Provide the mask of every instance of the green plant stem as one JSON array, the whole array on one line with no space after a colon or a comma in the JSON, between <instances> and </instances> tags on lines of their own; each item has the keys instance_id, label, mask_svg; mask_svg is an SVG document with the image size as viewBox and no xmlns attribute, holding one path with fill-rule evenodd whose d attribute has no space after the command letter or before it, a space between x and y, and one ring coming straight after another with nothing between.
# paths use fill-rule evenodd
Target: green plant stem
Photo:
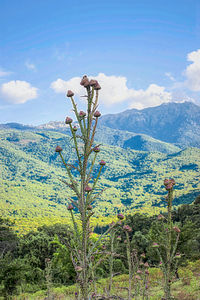
<instances>
[{"instance_id":1,"label":"green plant stem","mask_svg":"<svg viewBox=\"0 0 200 300\"><path fill-rule=\"evenodd\" d=\"M131 295L132 291L132 274L133 276L132 272L133 274L132 269L131 254L131 248L129 235L127 231L126 232L127 248L127 256L129 271L129 280L128 295L128 300L131 300L132 299Z\"/></svg>"}]
</instances>

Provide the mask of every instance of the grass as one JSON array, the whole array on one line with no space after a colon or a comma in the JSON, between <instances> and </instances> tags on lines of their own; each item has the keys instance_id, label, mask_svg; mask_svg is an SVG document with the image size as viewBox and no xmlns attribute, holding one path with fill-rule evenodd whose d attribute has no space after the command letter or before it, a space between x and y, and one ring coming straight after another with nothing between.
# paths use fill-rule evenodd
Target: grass
<instances>
[{"instance_id":1,"label":"grass","mask_svg":"<svg viewBox=\"0 0 200 300\"><path fill-rule=\"evenodd\" d=\"M178 272L181 279L176 279L172 284L172 294L175 300L200 300L200 260L194 262L189 262L186 267L181 267ZM163 296L162 283L162 272L157 268L150 268L150 275L149 279L150 283L150 287L148 291L149 300L161 300ZM76 299L75 294L78 290L76 285L66 287L64 286L53 288L51 292L52 299L57 300L71 300ZM114 277L113 282L113 288L111 294L120 296L121 298L126 299L128 293L127 289L128 285L128 275L125 274ZM39 291L33 294L26 293L22 293L18 296L13 297L12 300L45 300L47 296L47 293L44 289L43 291ZM106 295L108 287L109 281L108 279L100 279L97 283L97 293L102 295ZM142 297L136 299L138 300L142 300ZM132 300L136 300L134 297Z\"/></svg>"}]
</instances>

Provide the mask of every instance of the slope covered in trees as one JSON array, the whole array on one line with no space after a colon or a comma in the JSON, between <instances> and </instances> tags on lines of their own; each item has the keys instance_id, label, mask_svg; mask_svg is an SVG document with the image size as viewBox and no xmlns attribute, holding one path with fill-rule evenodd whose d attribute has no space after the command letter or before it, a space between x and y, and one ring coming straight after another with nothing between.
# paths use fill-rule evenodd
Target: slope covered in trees
<instances>
[{"instance_id":1,"label":"slope covered in trees","mask_svg":"<svg viewBox=\"0 0 200 300\"><path fill-rule=\"evenodd\" d=\"M58 179L67 180L67 175L65 170L55 152L55 148L58 144L64 149L63 152L65 158L68 163L74 162L74 150L72 146L70 136L61 133L49 131L36 131L32 132L28 131L6 130L0 130L0 163L1 167L0 180L1 181L0 190L1 215L16 220L16 226L20 232L28 230L43 224L54 223L58 221L66 223L68 214L66 207L70 193L69 189ZM103 159L108 163L99 181L99 188L105 188L104 192L99 198L96 205L96 209L98 213L98 223L104 222L105 218L116 214L118 210L125 210L131 213L139 211L152 215L165 209L165 203L162 199L164 194L163 179L171 177L175 178L176 182L175 205L183 203L191 203L200 190L199 176L200 162L200 150L196 148L191 148L172 154L165 154L157 152L134 151L134 150L105 145L101 147L101 151L99 155L99 159Z\"/></svg>"}]
</instances>

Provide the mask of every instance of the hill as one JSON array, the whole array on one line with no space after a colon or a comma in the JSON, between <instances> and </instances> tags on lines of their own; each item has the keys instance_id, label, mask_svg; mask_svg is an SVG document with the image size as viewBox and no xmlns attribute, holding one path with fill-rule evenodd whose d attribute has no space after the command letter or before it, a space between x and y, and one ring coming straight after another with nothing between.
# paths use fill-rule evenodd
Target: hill
<instances>
[{"instance_id":1,"label":"hill","mask_svg":"<svg viewBox=\"0 0 200 300\"><path fill-rule=\"evenodd\" d=\"M146 108L142 110L133 109L127 110L121 113L115 114L110 114L103 116L100 120L100 124L114 129L118 129L141 134L145 134L154 138L160 140L164 142L173 143L179 147L184 148L191 146L200 148L200 107L191 102L177 103L170 102L172 103L165 103L161 105L156 107Z\"/></svg>"},{"instance_id":2,"label":"hill","mask_svg":"<svg viewBox=\"0 0 200 300\"><path fill-rule=\"evenodd\" d=\"M124 148L129 148L135 150L148 151L166 153L173 153L181 150L180 148L172 144L163 142L143 134L139 135L135 133L127 131L122 130L114 129L104 126L100 126L97 130L96 135L96 141L99 143L117 146ZM50 131L59 132L65 134L71 134L69 129L64 122L51 121L47 123L39 125L34 127L17 123L0 124L0 130L4 129L28 130L33 132L44 131Z\"/></svg>"},{"instance_id":3,"label":"hill","mask_svg":"<svg viewBox=\"0 0 200 300\"><path fill-rule=\"evenodd\" d=\"M1 168L0 179L0 203L1 215L16 220L17 227L20 232L36 227L45 223L66 222L68 218L68 213L66 209L70 192L66 186L59 179L68 179L65 170L58 156L54 151L55 147L59 145L64 149L63 151L66 161L70 164L74 159L74 150L71 144L70 136L61 133L49 131L36 131L32 132L25 130L24 131L5 129L0 130L0 164ZM158 213L164 209L165 203L162 199L166 192L163 186L163 181L165 177L173 177L177 182L175 196L175 204L187 203L191 203L200 191L199 175L200 165L200 149L194 148L190 148L171 154L166 154L155 152L136 151L128 148L124 149L120 147L103 145L99 154L99 160L104 159L107 163L99 182L98 189L105 189L104 193L99 198L96 204L97 218L99 223L103 222L104 217L114 215L120 210L129 212L138 211L149 214ZM98 170L98 164L93 175L95 176Z\"/></svg>"}]
</instances>

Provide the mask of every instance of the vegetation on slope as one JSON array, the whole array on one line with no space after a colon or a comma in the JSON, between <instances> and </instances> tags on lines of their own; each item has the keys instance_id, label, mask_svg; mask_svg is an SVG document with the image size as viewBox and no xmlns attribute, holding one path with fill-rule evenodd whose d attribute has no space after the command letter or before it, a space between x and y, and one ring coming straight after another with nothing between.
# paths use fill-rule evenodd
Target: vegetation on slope
<instances>
[{"instance_id":1,"label":"vegetation on slope","mask_svg":"<svg viewBox=\"0 0 200 300\"><path fill-rule=\"evenodd\" d=\"M66 172L54 151L55 147L59 144L64 150L65 160L69 163L74 160L73 148L71 142L70 137L64 134L55 132L38 132L7 130L0 130L0 137L1 141L0 148L0 162L1 168L0 179L1 183L0 187L1 211L2 216L9 217L16 220L16 225L20 232L32 229L38 226L38 224L53 223L58 219L62 222L66 222L66 218L67 214L66 210L67 198L70 193L68 189L59 179L67 180ZM173 177L177 182L177 187L175 195L175 204L187 203L191 203L200 190L200 184L198 179L198 175L200 167L200 150L196 148L191 148L169 155L156 152L135 151L130 149L123 149L119 147L109 146L101 146L102 150L99 155L99 159L103 159L107 161L107 166L103 172L99 182L99 188L105 188L104 192L97 203L96 209L98 212L98 222L105 222L103 216L107 216L116 215L117 210L125 210L129 212L138 211L152 215L165 209L161 201L163 194L163 179L166 177Z\"/></svg>"}]
</instances>

